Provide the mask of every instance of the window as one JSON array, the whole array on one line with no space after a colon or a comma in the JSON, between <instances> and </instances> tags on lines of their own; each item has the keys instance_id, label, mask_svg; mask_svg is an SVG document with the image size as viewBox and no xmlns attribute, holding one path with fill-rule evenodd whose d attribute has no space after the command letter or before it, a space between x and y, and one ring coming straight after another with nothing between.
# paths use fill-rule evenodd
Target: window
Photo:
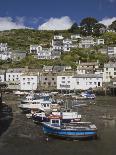
<instances>
[{"instance_id":1,"label":"window","mask_svg":"<svg viewBox=\"0 0 116 155\"><path fill-rule=\"evenodd\" d=\"M92 85L92 82L89 82L90 85Z\"/></svg>"},{"instance_id":2,"label":"window","mask_svg":"<svg viewBox=\"0 0 116 155\"><path fill-rule=\"evenodd\" d=\"M9 76L10 78L10 75Z\"/></svg>"},{"instance_id":3,"label":"window","mask_svg":"<svg viewBox=\"0 0 116 155\"><path fill-rule=\"evenodd\" d=\"M44 82L44 85L46 85L46 82Z\"/></svg>"},{"instance_id":4,"label":"window","mask_svg":"<svg viewBox=\"0 0 116 155\"><path fill-rule=\"evenodd\" d=\"M65 81L62 81L62 83L65 83Z\"/></svg>"},{"instance_id":5,"label":"window","mask_svg":"<svg viewBox=\"0 0 116 155\"><path fill-rule=\"evenodd\" d=\"M52 124L59 124L59 120L52 120Z\"/></svg>"},{"instance_id":6,"label":"window","mask_svg":"<svg viewBox=\"0 0 116 155\"><path fill-rule=\"evenodd\" d=\"M54 78L51 79L54 80Z\"/></svg>"},{"instance_id":7,"label":"window","mask_svg":"<svg viewBox=\"0 0 116 155\"><path fill-rule=\"evenodd\" d=\"M47 80L47 78L44 79Z\"/></svg>"},{"instance_id":8,"label":"window","mask_svg":"<svg viewBox=\"0 0 116 155\"><path fill-rule=\"evenodd\" d=\"M22 79L25 80L25 78Z\"/></svg>"},{"instance_id":9,"label":"window","mask_svg":"<svg viewBox=\"0 0 116 155\"><path fill-rule=\"evenodd\" d=\"M106 71L108 71L108 68L106 68Z\"/></svg>"},{"instance_id":10,"label":"window","mask_svg":"<svg viewBox=\"0 0 116 155\"><path fill-rule=\"evenodd\" d=\"M98 83L94 82L94 86L95 85Z\"/></svg>"},{"instance_id":11,"label":"window","mask_svg":"<svg viewBox=\"0 0 116 155\"><path fill-rule=\"evenodd\" d=\"M65 77L62 77L62 79L65 79Z\"/></svg>"},{"instance_id":12,"label":"window","mask_svg":"<svg viewBox=\"0 0 116 155\"><path fill-rule=\"evenodd\" d=\"M28 85L30 85L30 82L27 82Z\"/></svg>"},{"instance_id":13,"label":"window","mask_svg":"<svg viewBox=\"0 0 116 155\"><path fill-rule=\"evenodd\" d=\"M100 84L102 83L98 82L98 86L102 85Z\"/></svg>"},{"instance_id":14,"label":"window","mask_svg":"<svg viewBox=\"0 0 116 155\"><path fill-rule=\"evenodd\" d=\"M79 82L77 82L77 85L79 85Z\"/></svg>"}]
</instances>

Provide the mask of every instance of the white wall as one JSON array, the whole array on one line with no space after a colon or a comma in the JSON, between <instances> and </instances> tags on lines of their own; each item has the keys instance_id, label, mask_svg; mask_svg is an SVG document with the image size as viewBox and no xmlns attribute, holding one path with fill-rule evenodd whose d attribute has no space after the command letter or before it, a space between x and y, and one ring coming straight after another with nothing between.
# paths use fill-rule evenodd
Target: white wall
<instances>
[{"instance_id":1,"label":"white wall","mask_svg":"<svg viewBox=\"0 0 116 155\"><path fill-rule=\"evenodd\" d=\"M37 76L31 75L22 75L20 79L20 89L23 90L36 90L37 88L37 80L38 82Z\"/></svg>"},{"instance_id":2,"label":"white wall","mask_svg":"<svg viewBox=\"0 0 116 155\"><path fill-rule=\"evenodd\" d=\"M6 72L6 81L20 81L20 76L24 73L11 73L7 72L9 73Z\"/></svg>"},{"instance_id":3,"label":"white wall","mask_svg":"<svg viewBox=\"0 0 116 155\"><path fill-rule=\"evenodd\" d=\"M5 76L4 75L0 75L0 82L4 82L5 80Z\"/></svg>"},{"instance_id":4,"label":"white wall","mask_svg":"<svg viewBox=\"0 0 116 155\"><path fill-rule=\"evenodd\" d=\"M89 77L81 77L65 76L57 76L57 89L64 90L62 89L67 90L65 89L69 90L73 90L80 89L85 90L91 88L102 87L102 77L98 77L98 75L95 76L97 77L91 77L93 78Z\"/></svg>"}]
</instances>

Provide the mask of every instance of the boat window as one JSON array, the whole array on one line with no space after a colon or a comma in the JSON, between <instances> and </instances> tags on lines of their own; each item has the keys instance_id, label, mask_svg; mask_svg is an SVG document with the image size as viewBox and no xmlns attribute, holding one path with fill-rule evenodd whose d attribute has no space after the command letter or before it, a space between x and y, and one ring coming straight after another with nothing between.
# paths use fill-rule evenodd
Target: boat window
<instances>
[{"instance_id":1,"label":"boat window","mask_svg":"<svg viewBox=\"0 0 116 155\"><path fill-rule=\"evenodd\" d=\"M52 120L52 124L59 124L59 120Z\"/></svg>"}]
</instances>

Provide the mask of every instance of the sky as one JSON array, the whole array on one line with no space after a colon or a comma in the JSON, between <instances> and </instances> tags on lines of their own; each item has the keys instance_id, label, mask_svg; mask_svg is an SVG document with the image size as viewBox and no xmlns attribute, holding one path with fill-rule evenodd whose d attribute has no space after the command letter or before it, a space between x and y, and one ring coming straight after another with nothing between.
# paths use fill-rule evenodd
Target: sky
<instances>
[{"instance_id":1,"label":"sky","mask_svg":"<svg viewBox=\"0 0 116 155\"><path fill-rule=\"evenodd\" d=\"M57 30L66 29L70 28L73 23L76 22L79 24L82 19L88 17L93 17L97 19L100 22L106 25L106 26L111 25L112 21L116 20L116 0L0 0L0 31L13 29L26 28L45 30Z\"/></svg>"}]
</instances>

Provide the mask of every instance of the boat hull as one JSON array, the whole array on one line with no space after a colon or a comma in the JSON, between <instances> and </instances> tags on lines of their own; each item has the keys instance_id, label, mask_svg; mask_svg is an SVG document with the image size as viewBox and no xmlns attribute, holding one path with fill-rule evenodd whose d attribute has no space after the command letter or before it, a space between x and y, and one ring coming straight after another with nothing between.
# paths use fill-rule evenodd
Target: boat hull
<instances>
[{"instance_id":1,"label":"boat hull","mask_svg":"<svg viewBox=\"0 0 116 155\"><path fill-rule=\"evenodd\" d=\"M78 140L87 139L96 139L97 137L97 132L95 129L94 131L88 130L82 130L78 131L72 130L59 129L55 129L44 124L43 123L43 128L44 134L54 137L66 139Z\"/></svg>"}]
</instances>

